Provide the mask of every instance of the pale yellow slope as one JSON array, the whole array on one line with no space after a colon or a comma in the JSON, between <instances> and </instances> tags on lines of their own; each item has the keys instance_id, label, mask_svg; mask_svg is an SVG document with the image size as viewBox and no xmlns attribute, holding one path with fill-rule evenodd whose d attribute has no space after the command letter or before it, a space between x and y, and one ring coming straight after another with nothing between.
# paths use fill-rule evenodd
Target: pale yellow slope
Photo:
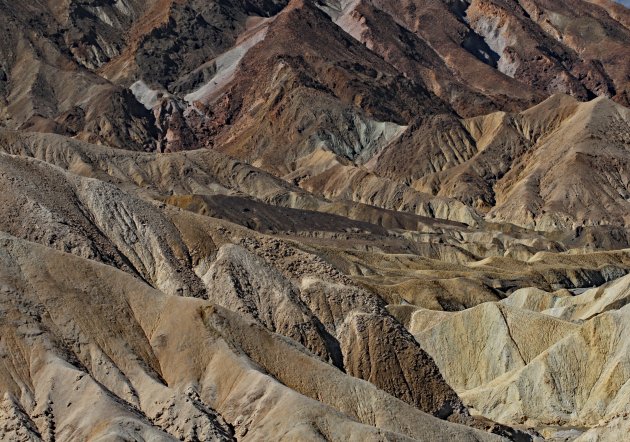
<instances>
[{"instance_id":1,"label":"pale yellow slope","mask_svg":"<svg viewBox=\"0 0 630 442\"><path fill-rule=\"evenodd\" d=\"M35 422L40 432L54 427L57 440L96 439L123 433L130 423L145 440L173 437L189 437L196 431L201 438L221 438L226 431L223 420L230 423L241 440L277 438L285 440L420 440L499 440L494 436L433 418L384 393L368 383L350 377L314 357L300 345L273 334L236 314L204 301L164 295L132 277L110 267L3 235L0 264L3 275L3 347L8 356L0 364L2 392L9 392L20 410Z\"/></svg>"}]
</instances>

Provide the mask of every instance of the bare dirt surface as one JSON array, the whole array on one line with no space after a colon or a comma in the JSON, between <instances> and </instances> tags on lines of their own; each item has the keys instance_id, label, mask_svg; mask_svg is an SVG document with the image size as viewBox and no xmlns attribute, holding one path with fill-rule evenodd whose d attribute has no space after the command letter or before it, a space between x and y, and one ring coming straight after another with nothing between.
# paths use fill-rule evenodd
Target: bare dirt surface
<instances>
[{"instance_id":1,"label":"bare dirt surface","mask_svg":"<svg viewBox=\"0 0 630 442\"><path fill-rule=\"evenodd\" d=\"M40 0L0 3L0 440L14 441L326 440L335 441L622 441L630 430L630 216L630 11L609 0L238 0L234 1L180 0Z\"/></svg>"}]
</instances>

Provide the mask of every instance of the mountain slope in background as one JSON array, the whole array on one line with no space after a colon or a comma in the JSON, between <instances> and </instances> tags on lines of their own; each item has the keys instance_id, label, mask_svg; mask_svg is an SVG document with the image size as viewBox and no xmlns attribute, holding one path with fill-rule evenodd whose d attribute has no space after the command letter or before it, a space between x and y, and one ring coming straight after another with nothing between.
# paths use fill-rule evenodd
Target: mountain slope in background
<instances>
[{"instance_id":1,"label":"mountain slope in background","mask_svg":"<svg viewBox=\"0 0 630 442\"><path fill-rule=\"evenodd\" d=\"M585 213L578 203L555 202L568 187L529 168L520 170L537 149L532 146L561 128L538 121L567 115L548 116L545 106L533 107L552 94L568 94L582 101L604 96L627 106L630 35L627 10L605 2L483 1L405 2L395 9L389 2L357 1L229 2L118 2L110 5L91 2L43 3L17 7L6 5L0 13L7 30L4 60L3 112L5 128L49 132L128 149L169 151L210 146L244 160L305 189L335 199L344 198L389 209L427 215L426 204L432 201L438 217L471 223L474 215L465 213L451 197L497 220L540 229L585 225L619 224L619 217ZM485 121L501 119L497 112L519 113L528 110L523 125L533 124L541 127L495 128L494 141L474 127L482 114L491 115ZM604 144L627 144L627 114L622 111L611 133L603 116L593 123ZM590 187L595 199L606 198L614 213L627 210L623 193L604 182ZM559 155L595 134L583 131L552 144L557 153L544 152L539 155ZM522 208L501 208L503 199L514 192L526 193ZM623 152L598 153L603 164L619 162ZM519 190L517 183L543 183L539 190Z\"/></svg>"}]
</instances>

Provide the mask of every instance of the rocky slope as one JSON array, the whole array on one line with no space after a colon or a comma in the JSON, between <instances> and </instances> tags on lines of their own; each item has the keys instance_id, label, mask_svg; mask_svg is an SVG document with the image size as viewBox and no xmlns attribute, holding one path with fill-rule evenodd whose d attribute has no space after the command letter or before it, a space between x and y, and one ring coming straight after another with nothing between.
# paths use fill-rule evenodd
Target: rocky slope
<instances>
[{"instance_id":1,"label":"rocky slope","mask_svg":"<svg viewBox=\"0 0 630 442\"><path fill-rule=\"evenodd\" d=\"M408 332L385 310L383 301L321 258L294 242L265 236L227 222L172 209L158 202L146 202L103 181L77 176L40 160L3 154L2 179L15 190L3 206L2 231L10 232L2 246L7 260L3 267L7 308L17 316L7 310L3 346L8 357L3 363L11 421L5 429L7 436L30 429L45 439L94 438L130 434L150 440L159 436L189 439L236 436L264 437L270 430L258 429L226 417L195 386L213 358L198 360L198 368L191 367L169 379L165 373L165 366L146 345L154 336L175 346L164 354L188 360L181 351L196 327L194 318L201 305L219 308L236 322L222 325L230 336L228 347L256 356L252 361L296 394L305 395L373 428L379 438L421 438L468 437L479 441L491 436L460 424L508 435L515 431L470 415L460 399L444 380L431 359ZM83 408L90 393L66 382L76 376L56 372L62 368L75 372L103 401L94 403L94 421L77 416L70 405ZM175 329L159 332L157 324L133 325L134 310L147 314L156 295L156 320L166 320L160 309L172 312ZM176 305L159 307L159 298L176 300L191 297L208 299L212 304L192 304L191 320L181 316L187 307ZM131 283L130 293L152 292L134 308L131 299L111 297ZM276 337L273 351L259 348L262 329ZM368 421L361 420L340 387L359 395L356 404ZM72 302L83 303L88 297L100 314L84 306L79 318L74 316ZM39 312L34 319L23 319L31 331L23 336L20 318L32 308ZM340 376L328 399L314 375L326 383ZM365 379L366 393L358 393L345 379ZM363 397L373 401L380 394L385 402L373 405L378 412L364 410ZM20 348L40 348L28 337L42 343L42 354L25 356ZM323 430L329 440L345 437L340 429ZM48 370L40 373L38 358L53 359ZM185 386L179 393L171 392L176 378ZM306 427L288 439L309 437ZM377 414L385 410L398 416L395 421ZM209 392L230 381L216 379ZM23 276L20 265L36 265ZM407 417L399 414L398 406L413 414ZM61 310L46 313L48 303ZM448 424L419 410L456 423ZM242 415L241 404L229 408ZM291 365L276 362L289 357ZM144 406L142 389L149 395ZM182 321L191 328L182 331ZM398 435L387 436L387 428ZM76 296L75 302L62 297ZM102 326L108 333L98 334Z\"/></svg>"},{"instance_id":2,"label":"rocky slope","mask_svg":"<svg viewBox=\"0 0 630 442\"><path fill-rule=\"evenodd\" d=\"M397 312L420 343L434 358L446 380L475 410L500 422L521 422L536 426L543 435L553 435L559 427L573 428L576 436L583 433L577 440L613 440L617 431L627 425L628 405L625 390L628 384L628 347L626 325L628 321L627 295L629 279L625 277L606 286L575 296L565 293L551 294L547 292L528 289L518 291L500 303L487 303L461 313L436 313L422 309L416 309L410 312ZM608 425L611 429L609 434L604 430ZM590 427L595 427L594 431L584 431Z\"/></svg>"},{"instance_id":3,"label":"rocky slope","mask_svg":"<svg viewBox=\"0 0 630 442\"><path fill-rule=\"evenodd\" d=\"M305 427L286 438L307 439L310 431L320 431L330 440L364 432L378 438L434 440L447 437L485 439L490 433L471 432L470 427L512 438L529 438L542 421L523 421L477 405L443 363L443 357L406 321L414 304L447 312L473 306L463 324L481 324L486 341L502 333L490 327L490 320L475 314L519 287L575 287L598 284L625 274L630 268L630 256L626 250L591 253L559 253L562 244L524 230L511 232L418 218L414 231L382 227L396 218L373 224L371 211L355 211L356 219L299 208L310 205L315 208L334 204L212 150L163 155L109 149L57 136L5 132L2 137L0 181L5 189L0 212L0 229L5 232L4 299L8 308L18 302L20 315L36 312L26 329L7 312L2 344L7 354L3 434L70 440L116 434L121 437L202 439L280 434L277 420L288 411L273 411L272 399L254 408L277 416L264 425L241 403L231 404L217 399L216 386L229 384L202 353L191 346L189 335L200 336L195 320L181 318L188 304L176 300L193 296L213 311L221 312L222 333L229 334L228 347L281 383L288 394L309 398L317 411L304 411ZM555 340L573 332L570 322L550 334L546 325L573 320L572 306L560 314L560 303L548 302L563 319L540 319L548 313L514 313L513 323L535 325L543 340L522 362L487 372L486 381L525 365ZM92 406L100 411L88 419L73 412L72 403L82 404L91 394L66 380L86 377L88 387L104 397ZM129 326L154 307L158 318L163 307L173 315L174 326L156 334L156 324ZM168 343L162 357L176 359L187 368L166 377L165 364L154 352ZM171 204L191 195L205 198L205 211L191 206L181 209ZM44 355L24 356L24 346L45 335ZM465 362L460 350L451 362L465 379L469 366L484 364L479 360ZM111 298L118 290L151 293L134 308L131 298ZM311 430L313 418L333 413L338 423ZM538 305L522 295L532 289L521 289L502 302ZM55 361L40 379L38 358L48 358L51 350ZM78 318L71 302L84 303L88 299L100 309L98 314L83 306ZM259 347L263 331L278 340L272 350ZM472 334L449 322L452 339ZM520 258L503 256L502 247L522 248ZM616 294L599 311L620 307ZM471 415L466 403L498 422ZM346 388L358 395L354 406L348 403ZM57 363L78 375L57 374ZM360 380L369 391L360 394L353 383ZM579 306L575 310L591 316L598 312ZM195 366L180 352L189 347ZM28 276L20 276L23 266L33 266ZM345 419L355 422L346 430L339 425ZM208 388L198 383L212 373ZM520 346L507 359L517 361ZM386 410L398 418L377 416ZM64 309L49 313L47 304ZM363 409L368 396L373 411ZM329 417L318 417L315 422L328 422ZM318 366L308 375L309 363ZM491 236L496 246L486 247ZM557 247L555 252L537 252Z\"/></svg>"},{"instance_id":4,"label":"rocky slope","mask_svg":"<svg viewBox=\"0 0 630 442\"><path fill-rule=\"evenodd\" d=\"M595 198L607 197L606 210L616 215L586 213L577 201L562 202L565 192L556 182L562 171L552 175L521 165L537 155L557 158L573 170L574 145L602 136L602 144L627 145L627 114L599 101L595 113L585 105L574 116L568 101L553 116L554 101L525 111L552 94L565 93L583 101L605 96L627 106L628 42L627 9L602 2L564 1L407 1L398 7L379 1L210 2L128 1L111 2L73 1L57 4L38 2L29 6L4 6L0 13L7 31L3 60L4 127L57 133L94 142L138 150L170 151L212 146L326 198L346 199L387 209L475 224L479 220L466 204L495 220L548 230L587 225L621 225L624 207L607 181L624 181L623 175L588 185ZM596 162L606 168L616 167L626 154L607 150ZM593 119L592 125L566 139L562 130ZM518 208L504 204L517 196L524 201ZM563 128L547 120L569 118Z\"/></svg>"},{"instance_id":5,"label":"rocky slope","mask_svg":"<svg viewBox=\"0 0 630 442\"><path fill-rule=\"evenodd\" d=\"M328 365L302 347L269 332L256 323L206 301L166 295L117 270L4 235L2 239L3 305L2 337L4 406L13 416L11 424L33 438L60 440L126 438L149 440L224 440L276 437L298 439L324 436L330 440L346 440L350 437L390 440L432 439L489 440L500 439L466 427L437 420L364 382L353 378ZM291 366L280 362L279 356L293 360ZM371 406L366 409L364 398L370 398ZM285 419L290 409L293 418ZM42 280L42 273L52 275Z\"/></svg>"},{"instance_id":6,"label":"rocky slope","mask_svg":"<svg viewBox=\"0 0 630 442\"><path fill-rule=\"evenodd\" d=\"M373 163L375 172L385 176L406 176L415 189L455 198L486 213L486 220L508 222L539 230L566 230L595 225L626 226L624 217L627 210L627 159L630 142L630 110L602 97L584 104L566 96L553 96L537 106L517 114L499 113L463 120L447 127L444 123L429 128L432 139L424 135L425 149L419 149L415 138L403 139L387 148ZM440 143L441 137L448 137L449 144Z\"/></svg>"},{"instance_id":7,"label":"rocky slope","mask_svg":"<svg viewBox=\"0 0 630 442\"><path fill-rule=\"evenodd\" d=\"M629 432L629 336L630 210L630 12L609 0L237 0L233 1L181 0L39 0L28 2L0 2L0 410L0 439L13 441L134 440L296 440L619 441Z\"/></svg>"}]
</instances>

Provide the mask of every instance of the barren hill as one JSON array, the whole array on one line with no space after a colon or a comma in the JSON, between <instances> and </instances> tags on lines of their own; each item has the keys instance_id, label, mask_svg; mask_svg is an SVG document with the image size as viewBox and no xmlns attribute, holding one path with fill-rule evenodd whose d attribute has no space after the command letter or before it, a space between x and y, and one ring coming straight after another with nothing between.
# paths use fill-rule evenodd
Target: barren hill
<instances>
[{"instance_id":1,"label":"barren hill","mask_svg":"<svg viewBox=\"0 0 630 442\"><path fill-rule=\"evenodd\" d=\"M453 441L621 441L630 432L630 345L628 341L630 262L630 11L609 0L108 0L0 1L0 439L12 441L296 440Z\"/></svg>"}]
</instances>

